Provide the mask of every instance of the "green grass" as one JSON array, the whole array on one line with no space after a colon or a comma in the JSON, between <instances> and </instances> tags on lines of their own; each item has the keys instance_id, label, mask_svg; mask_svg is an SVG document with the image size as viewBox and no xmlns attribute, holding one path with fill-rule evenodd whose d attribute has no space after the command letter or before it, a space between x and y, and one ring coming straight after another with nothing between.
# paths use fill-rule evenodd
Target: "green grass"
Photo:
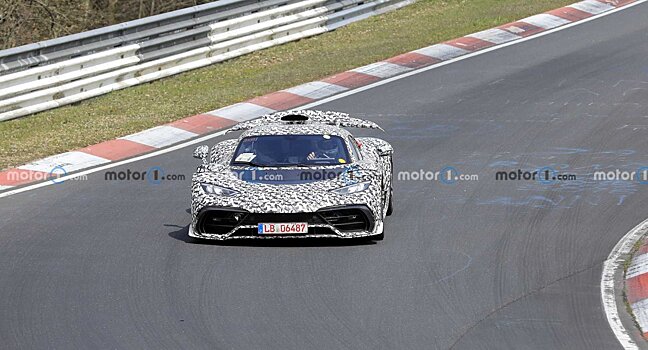
<instances>
[{"instance_id":1,"label":"green grass","mask_svg":"<svg viewBox=\"0 0 648 350\"><path fill-rule=\"evenodd\" d=\"M246 100L254 97L314 80L426 46L496 26L569 4L575 0L420 0L416 3L396 11L364 20L325 34L257 52L228 61L151 83L115 92L86 101L23 118L0 123L0 169L16 166L35 159L83 147L143 130L158 125Z\"/></svg>"}]
</instances>

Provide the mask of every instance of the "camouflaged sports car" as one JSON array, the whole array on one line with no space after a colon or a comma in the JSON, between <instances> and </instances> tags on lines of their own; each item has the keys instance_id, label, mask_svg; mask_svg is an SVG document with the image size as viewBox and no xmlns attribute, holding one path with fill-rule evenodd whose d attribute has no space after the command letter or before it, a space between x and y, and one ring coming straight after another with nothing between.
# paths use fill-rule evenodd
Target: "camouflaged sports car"
<instances>
[{"instance_id":1,"label":"camouflaged sports car","mask_svg":"<svg viewBox=\"0 0 648 350\"><path fill-rule=\"evenodd\" d=\"M369 137L354 138L344 127L382 129L373 122L350 117L346 113L298 110L270 114L257 119L235 125L227 132L244 131L238 138L218 142L210 151L208 146L198 146L194 152L194 157L202 160L192 179L192 222L188 231L191 237L217 240L259 238L345 238L368 237L379 240L384 238L383 220L392 213L392 159L393 149L389 143L380 139Z\"/></svg>"}]
</instances>

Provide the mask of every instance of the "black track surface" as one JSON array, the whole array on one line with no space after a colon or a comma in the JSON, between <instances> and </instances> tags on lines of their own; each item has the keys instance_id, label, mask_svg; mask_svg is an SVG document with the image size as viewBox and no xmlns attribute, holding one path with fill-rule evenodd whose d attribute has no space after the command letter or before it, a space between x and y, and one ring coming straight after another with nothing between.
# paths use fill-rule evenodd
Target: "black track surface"
<instances>
[{"instance_id":1,"label":"black track surface","mask_svg":"<svg viewBox=\"0 0 648 350\"><path fill-rule=\"evenodd\" d=\"M103 172L91 174L87 181L71 181L0 199L0 347L4 349L269 349L379 349L611 349L619 347L602 312L599 284L602 262L618 240L629 230L648 216L647 184L593 181L591 174L598 169L633 169L648 164L648 5L640 5L604 18L422 73L331 102L317 108L349 112L379 122L388 132L384 137L395 145L395 171L437 171L447 165L480 178L451 185L433 181L395 181L395 212L386 223L386 240L376 243L298 242L294 243L225 245L195 244L186 236L189 219L189 178L196 164L190 147L113 169L143 170L159 165L168 173L187 175L187 179L154 185L143 181L105 181ZM496 170L533 170L545 165L578 175L577 180L550 184L522 181L495 181Z\"/></svg>"}]
</instances>

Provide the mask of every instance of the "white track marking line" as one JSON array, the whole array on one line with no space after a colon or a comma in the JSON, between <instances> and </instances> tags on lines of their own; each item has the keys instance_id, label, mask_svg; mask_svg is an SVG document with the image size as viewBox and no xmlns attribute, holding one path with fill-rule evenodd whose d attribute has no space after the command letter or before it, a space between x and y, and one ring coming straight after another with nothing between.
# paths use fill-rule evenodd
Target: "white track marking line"
<instances>
[{"instance_id":1,"label":"white track marking line","mask_svg":"<svg viewBox=\"0 0 648 350\"><path fill-rule=\"evenodd\" d=\"M631 230L617 243L612 251L604 262L601 279L601 296L604 309L608 322L617 339L625 350L634 350L638 348L621 321L619 315L616 301L614 279L616 270L622 268L624 260L623 257L630 253L635 243L645 235L648 230L648 219L647 219Z\"/></svg>"},{"instance_id":2,"label":"white track marking line","mask_svg":"<svg viewBox=\"0 0 648 350\"><path fill-rule=\"evenodd\" d=\"M146 159L175 151L186 147L192 145L200 143L222 135L229 129L225 129L205 136L152 152L129 159L108 164L69 175L58 177L57 180L59 183L85 175L97 172ZM11 196L11 195L55 184L49 180L47 181L24 187L9 191L0 193L0 198Z\"/></svg>"},{"instance_id":3,"label":"white track marking line","mask_svg":"<svg viewBox=\"0 0 648 350\"><path fill-rule=\"evenodd\" d=\"M499 45L477 51L429 66L386 79L327 98L299 107L301 109L307 109L358 93L373 88L386 84L434 69L483 54L521 43L538 38L595 20L602 17L625 10L646 2L647 0L638 0L637 2L575 22L570 23L559 27L544 31L534 35ZM422 50L420 49L413 52ZM525 20L519 20L523 22Z\"/></svg>"},{"instance_id":4,"label":"white track marking line","mask_svg":"<svg viewBox=\"0 0 648 350\"><path fill-rule=\"evenodd\" d=\"M371 84L320 100L298 108L305 109L323 104L361 92L376 87L417 74L421 73L450 64L513 45L538 38L585 23L621 11L628 9L648 1L648 0L638 0L637 2L596 15L583 20L571 23L555 28L527 37L471 53L419 69L404 73L400 75L382 80ZM187 141L170 147L125 160L90 169L64 177L58 178L61 180L71 179L81 175L85 175L96 172L164 154L192 145L223 135L227 129L201 137L197 139ZM54 184L50 181L40 183L31 185L0 193L1 198ZM229 106L217 110L205 113L228 118L228 116L218 115L218 111L226 110L233 106Z\"/></svg>"}]
</instances>

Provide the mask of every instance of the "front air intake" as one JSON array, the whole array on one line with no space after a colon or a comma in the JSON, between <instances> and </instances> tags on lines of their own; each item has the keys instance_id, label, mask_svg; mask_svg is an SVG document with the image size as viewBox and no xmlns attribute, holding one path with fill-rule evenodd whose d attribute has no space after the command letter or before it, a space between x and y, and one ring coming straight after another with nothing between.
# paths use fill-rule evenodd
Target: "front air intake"
<instances>
[{"instance_id":1,"label":"front air intake","mask_svg":"<svg viewBox=\"0 0 648 350\"><path fill-rule=\"evenodd\" d=\"M373 227L373 220L370 219L371 216L367 208L362 208L359 207L355 208L340 208L338 209L334 208L323 210L318 212L326 222L338 230L343 232L354 231L371 231Z\"/></svg>"},{"instance_id":2,"label":"front air intake","mask_svg":"<svg viewBox=\"0 0 648 350\"><path fill-rule=\"evenodd\" d=\"M207 209L200 212L197 227L200 234L218 234L220 235L228 233L241 224L242 220L246 217L247 213L243 211L222 209Z\"/></svg>"}]
</instances>

